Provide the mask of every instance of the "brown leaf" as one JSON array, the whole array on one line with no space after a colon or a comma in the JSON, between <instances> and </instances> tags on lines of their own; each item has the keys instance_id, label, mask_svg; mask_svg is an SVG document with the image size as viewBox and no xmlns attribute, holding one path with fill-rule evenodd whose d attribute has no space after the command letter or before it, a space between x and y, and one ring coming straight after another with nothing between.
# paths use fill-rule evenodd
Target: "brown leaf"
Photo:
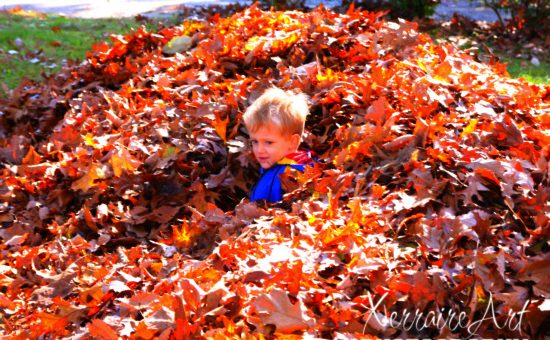
<instances>
[{"instance_id":1,"label":"brown leaf","mask_svg":"<svg viewBox=\"0 0 550 340\"><path fill-rule=\"evenodd\" d=\"M180 207L171 206L167 205L160 206L162 207L157 208L150 213L146 216L148 220L154 221L156 222L163 223L161 224L169 223L179 211Z\"/></svg>"},{"instance_id":2,"label":"brown leaf","mask_svg":"<svg viewBox=\"0 0 550 340\"><path fill-rule=\"evenodd\" d=\"M277 332L284 333L291 333L311 327L312 322L305 312L305 307L302 301L298 300L296 303L292 304L286 292L275 288L268 294L260 295L253 303L254 308L264 325L272 324L276 326Z\"/></svg>"},{"instance_id":3,"label":"brown leaf","mask_svg":"<svg viewBox=\"0 0 550 340\"><path fill-rule=\"evenodd\" d=\"M550 259L546 256L540 256L526 260L527 264L523 267L517 277L518 280L523 281L532 281L536 284L533 287L537 295L542 296L548 296L550 293L550 280L548 279L550 276Z\"/></svg>"}]
</instances>

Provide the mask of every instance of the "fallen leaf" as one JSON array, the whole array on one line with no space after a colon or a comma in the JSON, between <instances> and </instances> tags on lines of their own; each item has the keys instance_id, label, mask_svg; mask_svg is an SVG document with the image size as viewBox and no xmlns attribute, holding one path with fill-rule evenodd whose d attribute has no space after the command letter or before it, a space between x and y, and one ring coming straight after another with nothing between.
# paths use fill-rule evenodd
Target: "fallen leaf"
<instances>
[{"instance_id":1,"label":"fallen leaf","mask_svg":"<svg viewBox=\"0 0 550 340\"><path fill-rule=\"evenodd\" d=\"M103 321L99 319L94 319L88 324L88 328L90 335L102 340L114 340L118 339L117 333L113 328Z\"/></svg>"},{"instance_id":2,"label":"fallen leaf","mask_svg":"<svg viewBox=\"0 0 550 340\"><path fill-rule=\"evenodd\" d=\"M293 332L306 329L311 326L310 319L305 312L305 307L300 299L294 304L292 304L286 292L275 288L268 294L260 295L253 303L254 308L264 325L272 324L276 326L276 331L280 333L293 333Z\"/></svg>"}]
</instances>

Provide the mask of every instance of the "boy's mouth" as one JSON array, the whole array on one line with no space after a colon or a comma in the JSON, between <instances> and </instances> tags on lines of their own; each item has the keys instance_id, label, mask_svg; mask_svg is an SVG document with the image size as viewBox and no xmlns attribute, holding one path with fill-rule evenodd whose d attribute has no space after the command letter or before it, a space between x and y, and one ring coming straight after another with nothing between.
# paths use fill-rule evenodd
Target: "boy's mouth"
<instances>
[{"instance_id":1,"label":"boy's mouth","mask_svg":"<svg viewBox=\"0 0 550 340\"><path fill-rule=\"evenodd\" d=\"M270 162L269 159L269 157L258 157L258 159L257 159L259 163L263 165L264 164L266 164Z\"/></svg>"}]
</instances>

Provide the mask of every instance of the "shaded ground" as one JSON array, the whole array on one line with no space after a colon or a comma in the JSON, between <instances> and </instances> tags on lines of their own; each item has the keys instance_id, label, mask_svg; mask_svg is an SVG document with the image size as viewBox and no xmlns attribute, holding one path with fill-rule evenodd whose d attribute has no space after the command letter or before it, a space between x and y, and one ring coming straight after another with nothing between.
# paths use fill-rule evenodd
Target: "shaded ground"
<instances>
[{"instance_id":1,"label":"shaded ground","mask_svg":"<svg viewBox=\"0 0 550 340\"><path fill-rule=\"evenodd\" d=\"M497 16L491 9L486 7L479 1L450 0L442 0L435 10L433 17L434 19L443 20L447 20L451 18L454 13L467 17L473 20L492 22L498 20ZM505 13L501 13L504 19L509 16Z\"/></svg>"}]
</instances>

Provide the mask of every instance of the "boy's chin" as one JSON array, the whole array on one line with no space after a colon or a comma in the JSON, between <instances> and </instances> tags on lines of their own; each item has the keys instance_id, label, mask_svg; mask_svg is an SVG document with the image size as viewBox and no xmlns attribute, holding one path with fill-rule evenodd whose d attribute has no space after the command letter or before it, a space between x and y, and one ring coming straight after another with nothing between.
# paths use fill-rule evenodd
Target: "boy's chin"
<instances>
[{"instance_id":1,"label":"boy's chin","mask_svg":"<svg viewBox=\"0 0 550 340\"><path fill-rule=\"evenodd\" d=\"M259 163L262 168L266 170L273 166L273 164L269 162L259 162Z\"/></svg>"}]
</instances>

